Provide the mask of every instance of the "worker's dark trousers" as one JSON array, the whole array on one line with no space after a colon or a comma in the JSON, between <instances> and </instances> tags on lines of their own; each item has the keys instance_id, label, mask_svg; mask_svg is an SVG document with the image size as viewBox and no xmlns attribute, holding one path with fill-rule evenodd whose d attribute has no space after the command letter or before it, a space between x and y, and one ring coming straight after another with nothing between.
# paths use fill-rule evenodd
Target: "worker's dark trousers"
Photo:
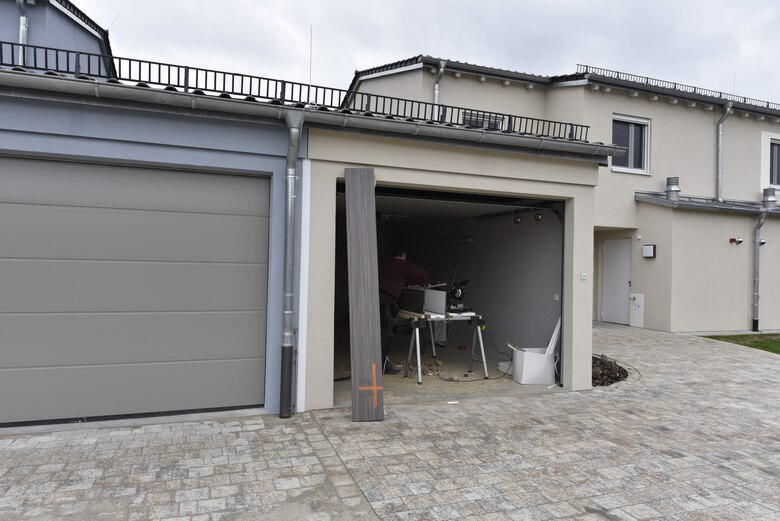
<instances>
[{"instance_id":1,"label":"worker's dark trousers","mask_svg":"<svg viewBox=\"0 0 780 521\"><path fill-rule=\"evenodd\" d=\"M388 356L393 337L393 321L395 304L387 302L380 302L380 319L381 341L381 351L382 355L381 362L383 366Z\"/></svg>"}]
</instances>

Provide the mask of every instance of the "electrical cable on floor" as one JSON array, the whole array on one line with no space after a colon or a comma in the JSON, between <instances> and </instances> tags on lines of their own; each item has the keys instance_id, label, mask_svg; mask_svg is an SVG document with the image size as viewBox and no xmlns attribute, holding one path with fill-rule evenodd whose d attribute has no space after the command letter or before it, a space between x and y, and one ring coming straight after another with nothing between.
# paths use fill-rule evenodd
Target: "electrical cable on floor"
<instances>
[{"instance_id":1,"label":"electrical cable on floor","mask_svg":"<svg viewBox=\"0 0 780 521\"><path fill-rule=\"evenodd\" d=\"M486 331L481 334L487 337L497 354L505 356L509 360L510 364L507 370L497 377L487 378L479 378L464 380L459 380L452 377L443 377L440 370L437 375L441 381L456 383L465 383L478 382L488 380L500 380L505 378L511 370L512 359L511 355L502 351L498 350L490 334ZM481 360L471 360L473 361L482 362Z\"/></svg>"}]
</instances>

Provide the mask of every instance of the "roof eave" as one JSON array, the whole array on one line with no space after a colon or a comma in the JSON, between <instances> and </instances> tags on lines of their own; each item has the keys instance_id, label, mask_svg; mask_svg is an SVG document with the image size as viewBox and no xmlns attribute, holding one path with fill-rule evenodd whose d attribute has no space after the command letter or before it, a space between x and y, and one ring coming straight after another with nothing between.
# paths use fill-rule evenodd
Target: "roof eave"
<instances>
[{"instance_id":1,"label":"roof eave","mask_svg":"<svg viewBox=\"0 0 780 521\"><path fill-rule=\"evenodd\" d=\"M98 103L111 99L142 104L173 107L180 109L239 114L246 116L282 120L288 111L303 111L307 122L334 128L349 128L357 130L368 130L400 135L425 137L475 145L485 145L549 156L558 154L563 157L602 164L606 164L608 157L621 153L622 148L612 145L538 136L524 135L494 131L451 127L423 122L413 122L337 112L328 112L307 108L252 102L157 89L49 76L42 76L3 70L0 74L0 85L12 88L17 96L24 96L30 91L53 93L58 97L64 96L77 97L81 103Z\"/></svg>"}]
</instances>

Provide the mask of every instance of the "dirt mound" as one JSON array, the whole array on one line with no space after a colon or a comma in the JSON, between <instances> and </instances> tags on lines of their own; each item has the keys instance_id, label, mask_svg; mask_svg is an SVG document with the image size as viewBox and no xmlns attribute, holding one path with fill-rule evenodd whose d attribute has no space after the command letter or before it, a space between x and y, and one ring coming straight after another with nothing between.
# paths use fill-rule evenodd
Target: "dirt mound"
<instances>
[{"instance_id":1,"label":"dirt mound","mask_svg":"<svg viewBox=\"0 0 780 521\"><path fill-rule=\"evenodd\" d=\"M616 361L605 356L592 356L592 386L608 386L626 379L629 376L627 370L619 365Z\"/></svg>"}]
</instances>

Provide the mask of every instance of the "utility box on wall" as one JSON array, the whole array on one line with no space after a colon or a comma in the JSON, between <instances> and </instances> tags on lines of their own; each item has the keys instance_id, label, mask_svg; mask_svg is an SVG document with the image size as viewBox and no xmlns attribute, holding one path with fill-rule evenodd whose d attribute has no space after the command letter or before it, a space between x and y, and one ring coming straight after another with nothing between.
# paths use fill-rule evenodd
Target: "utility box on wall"
<instances>
[{"instance_id":1,"label":"utility box on wall","mask_svg":"<svg viewBox=\"0 0 780 521\"><path fill-rule=\"evenodd\" d=\"M632 293L630 295L629 324L632 327L644 328L644 294Z\"/></svg>"}]
</instances>

